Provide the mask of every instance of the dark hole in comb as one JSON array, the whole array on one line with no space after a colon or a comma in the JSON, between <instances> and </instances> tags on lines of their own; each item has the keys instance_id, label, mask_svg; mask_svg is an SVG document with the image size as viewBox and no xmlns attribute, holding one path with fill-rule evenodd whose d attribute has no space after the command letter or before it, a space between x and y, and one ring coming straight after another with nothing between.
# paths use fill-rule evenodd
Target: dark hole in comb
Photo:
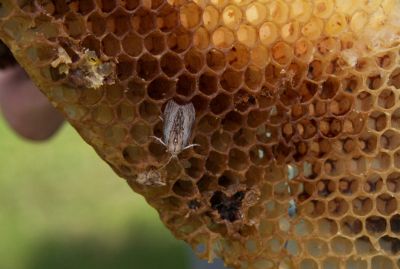
<instances>
[{"instance_id":1,"label":"dark hole in comb","mask_svg":"<svg viewBox=\"0 0 400 269\"><path fill-rule=\"evenodd\" d=\"M201 205L199 201L197 200L192 200L188 202L188 205L189 209L195 210L199 208L200 208Z\"/></svg>"},{"instance_id":2,"label":"dark hole in comb","mask_svg":"<svg viewBox=\"0 0 400 269\"><path fill-rule=\"evenodd\" d=\"M232 222L240 218L240 209L244 196L244 192L242 191L236 192L233 196L229 197L222 192L220 191L216 191L213 195L210 200L211 205L214 210L217 210L221 218L229 221Z\"/></svg>"}]
</instances>

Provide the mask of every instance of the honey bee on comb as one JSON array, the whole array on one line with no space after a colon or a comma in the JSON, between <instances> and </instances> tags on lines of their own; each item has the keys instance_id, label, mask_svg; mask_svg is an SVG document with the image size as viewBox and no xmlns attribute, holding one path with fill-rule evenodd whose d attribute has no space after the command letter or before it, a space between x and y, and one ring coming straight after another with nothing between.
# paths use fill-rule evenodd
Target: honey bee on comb
<instances>
[{"instance_id":1,"label":"honey bee on comb","mask_svg":"<svg viewBox=\"0 0 400 269\"><path fill-rule=\"evenodd\" d=\"M0 38L43 92L77 130L133 189L143 195L159 213L161 219L177 238L185 240L199 256L210 261L218 255L233 269L395 268L399 266L400 150L400 31L400 2L396 0L228 0L224 1L146 0L117 0L35 1L0 0Z\"/></svg>"}]
</instances>

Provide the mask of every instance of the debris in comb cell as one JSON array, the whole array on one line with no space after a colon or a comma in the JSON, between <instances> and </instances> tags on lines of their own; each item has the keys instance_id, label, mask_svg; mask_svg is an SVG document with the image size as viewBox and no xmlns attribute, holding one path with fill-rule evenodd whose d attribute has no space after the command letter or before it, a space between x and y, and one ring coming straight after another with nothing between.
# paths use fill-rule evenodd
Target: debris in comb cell
<instances>
[{"instance_id":1,"label":"debris in comb cell","mask_svg":"<svg viewBox=\"0 0 400 269\"><path fill-rule=\"evenodd\" d=\"M160 172L154 169L150 169L149 171L143 172L137 175L136 180L136 182L142 185L149 186L165 186L166 184L165 180L162 177Z\"/></svg>"},{"instance_id":2,"label":"debris in comb cell","mask_svg":"<svg viewBox=\"0 0 400 269\"><path fill-rule=\"evenodd\" d=\"M74 63L70 56L64 48L60 46L57 50L57 58L51 62L51 66L57 70L59 75L66 75L71 86L91 88L97 89L103 85L115 83L114 79L115 65L110 62L102 62L100 58L96 54L96 52L87 49L83 49L83 52L76 50L73 52L77 54L78 58Z\"/></svg>"}]
</instances>

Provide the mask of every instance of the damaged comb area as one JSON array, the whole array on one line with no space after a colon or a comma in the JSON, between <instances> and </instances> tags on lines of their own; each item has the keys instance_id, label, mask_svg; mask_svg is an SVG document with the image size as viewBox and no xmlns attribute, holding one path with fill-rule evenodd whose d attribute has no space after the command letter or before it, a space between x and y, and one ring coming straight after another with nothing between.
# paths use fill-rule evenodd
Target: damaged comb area
<instances>
[{"instance_id":1,"label":"damaged comb area","mask_svg":"<svg viewBox=\"0 0 400 269\"><path fill-rule=\"evenodd\" d=\"M211 261L219 255L229 267L239 269L396 268L400 265L400 214L400 104L399 100L400 78L399 54L400 4L397 0L352 1L258 0L142 0L39 0L0 0L0 37L43 92L105 161L158 211L163 222L178 238L186 241L200 257ZM200 145L183 151L164 166L171 156L153 137L163 137L162 112L171 98L181 105L191 103L197 113L189 143Z\"/></svg>"}]
</instances>

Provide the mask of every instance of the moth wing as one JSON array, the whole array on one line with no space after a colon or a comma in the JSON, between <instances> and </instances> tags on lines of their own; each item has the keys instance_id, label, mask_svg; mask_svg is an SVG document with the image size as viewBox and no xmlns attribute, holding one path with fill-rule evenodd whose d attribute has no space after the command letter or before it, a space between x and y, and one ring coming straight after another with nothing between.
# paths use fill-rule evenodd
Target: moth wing
<instances>
[{"instance_id":1,"label":"moth wing","mask_svg":"<svg viewBox=\"0 0 400 269\"><path fill-rule=\"evenodd\" d=\"M164 123L163 128L163 137L164 143L167 143L169 135L170 135L173 124L180 106L172 100L170 100L167 104L164 111L163 116Z\"/></svg>"},{"instance_id":2,"label":"moth wing","mask_svg":"<svg viewBox=\"0 0 400 269\"><path fill-rule=\"evenodd\" d=\"M193 124L195 120L195 109L192 103L191 103L182 107L184 114L183 112L184 118L184 126L183 131L184 129L183 138L183 144L185 147L188 143L191 135Z\"/></svg>"}]
</instances>

